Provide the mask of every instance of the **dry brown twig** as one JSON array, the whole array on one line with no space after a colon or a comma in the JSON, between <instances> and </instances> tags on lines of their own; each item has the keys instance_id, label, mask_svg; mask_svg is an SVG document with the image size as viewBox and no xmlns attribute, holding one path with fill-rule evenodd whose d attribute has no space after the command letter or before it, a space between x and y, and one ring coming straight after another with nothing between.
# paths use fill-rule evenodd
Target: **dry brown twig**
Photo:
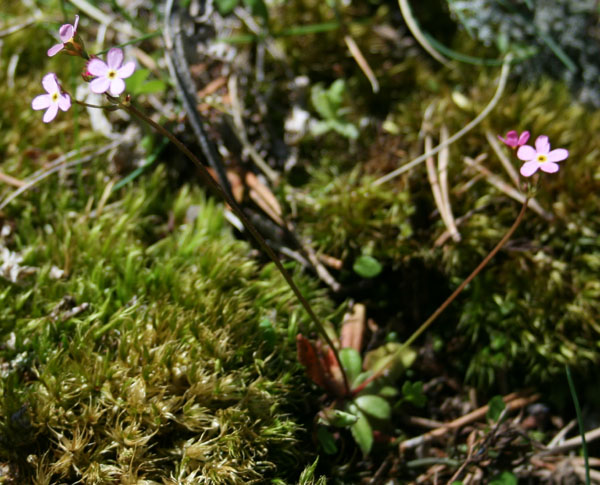
<instances>
[{"instance_id":1,"label":"dry brown twig","mask_svg":"<svg viewBox=\"0 0 600 485\"><path fill-rule=\"evenodd\" d=\"M348 34L344 36L344 40L352 56L369 81L371 85L373 93L379 92L379 84L377 79L375 75L367 61L363 55L360 49L353 38Z\"/></svg>"},{"instance_id":2,"label":"dry brown twig","mask_svg":"<svg viewBox=\"0 0 600 485\"><path fill-rule=\"evenodd\" d=\"M445 144L445 148L441 150L438 156L438 171L443 205L445 209L446 225L454 241L459 242L461 238L456 225L453 214L449 194L449 189L447 176L450 152L449 151L449 146ZM442 124L440 131L440 143L444 145L447 141L449 136L448 130L445 124Z\"/></svg>"},{"instance_id":3,"label":"dry brown twig","mask_svg":"<svg viewBox=\"0 0 600 485\"><path fill-rule=\"evenodd\" d=\"M447 169L449 154L447 145L438 155L438 163L437 170L432 156L426 159L426 167L435 203L438 209L440 216L446 227L449 234L456 243L461 240L452 212L448 194ZM425 151L430 153L433 143L430 135L425 135ZM442 144L447 138L447 130L442 126L441 140Z\"/></svg>"},{"instance_id":4,"label":"dry brown twig","mask_svg":"<svg viewBox=\"0 0 600 485\"><path fill-rule=\"evenodd\" d=\"M377 186L387 182L397 176L411 169L422 162L427 158L438 153L446 146L448 146L463 136L478 124L491 112L498 102L504 90L510 70L510 63L513 55L509 54L505 58L499 79L498 86L494 95L488 104L476 117L457 132L448 138L445 143L440 144L428 152L417 157L398 168L374 181L372 186Z\"/></svg>"},{"instance_id":5,"label":"dry brown twig","mask_svg":"<svg viewBox=\"0 0 600 485\"><path fill-rule=\"evenodd\" d=\"M473 411L442 426L417 437L406 440L399 444L400 453L431 441L436 438L439 438L451 431L462 427L468 424L483 418L488 411L489 406L485 405ZM512 393L502 398L506 405L507 412L522 408L536 401L540 398L540 394L536 394L526 397L521 396L519 393Z\"/></svg>"}]
</instances>

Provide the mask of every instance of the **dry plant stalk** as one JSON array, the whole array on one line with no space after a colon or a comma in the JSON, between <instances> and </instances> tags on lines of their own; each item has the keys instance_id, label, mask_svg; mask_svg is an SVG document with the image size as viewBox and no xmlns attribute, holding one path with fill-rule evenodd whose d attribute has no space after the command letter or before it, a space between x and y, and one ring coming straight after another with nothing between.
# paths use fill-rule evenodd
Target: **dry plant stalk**
<instances>
[{"instance_id":1,"label":"dry plant stalk","mask_svg":"<svg viewBox=\"0 0 600 485\"><path fill-rule=\"evenodd\" d=\"M450 203L447 176L447 169L449 157L449 150L447 145L438 153L438 163L437 170L432 156L426 159L426 166L429 180L436 205L449 234L455 242L461 241L452 212ZM426 135L425 140L425 152L431 152L433 143L430 135ZM445 126L442 126L440 138L442 146L448 137L448 132Z\"/></svg>"},{"instance_id":2,"label":"dry plant stalk","mask_svg":"<svg viewBox=\"0 0 600 485\"><path fill-rule=\"evenodd\" d=\"M350 35L345 35L344 40L352 56L355 60L360 68L368 79L371 85L373 93L379 92L379 85L378 81L376 77L362 53L360 49L354 40Z\"/></svg>"},{"instance_id":3,"label":"dry plant stalk","mask_svg":"<svg viewBox=\"0 0 600 485\"><path fill-rule=\"evenodd\" d=\"M399 446L400 453L426 443L436 438L443 436L452 430L456 429L483 418L488 412L489 406L485 405L467 414L431 431L417 437L401 442ZM503 398L507 411L512 411L526 406L538 400L542 396L538 393L528 397L523 397L516 393L511 393Z\"/></svg>"}]
</instances>

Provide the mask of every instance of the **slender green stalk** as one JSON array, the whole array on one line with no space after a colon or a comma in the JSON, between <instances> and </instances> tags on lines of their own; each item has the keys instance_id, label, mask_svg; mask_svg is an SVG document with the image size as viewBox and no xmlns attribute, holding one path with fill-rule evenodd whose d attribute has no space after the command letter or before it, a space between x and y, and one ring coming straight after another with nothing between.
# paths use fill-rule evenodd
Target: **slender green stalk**
<instances>
[{"instance_id":1,"label":"slender green stalk","mask_svg":"<svg viewBox=\"0 0 600 485\"><path fill-rule=\"evenodd\" d=\"M403 348L407 347L423 333L447 307L462 291L489 262L511 237L523 219L529 200L529 196L527 196L524 201L520 211L514 223L500 241L475 269L456 289L437 309L411 336L403 345Z\"/></svg>"},{"instance_id":2,"label":"slender green stalk","mask_svg":"<svg viewBox=\"0 0 600 485\"><path fill-rule=\"evenodd\" d=\"M586 475L586 485L590 485L590 472L588 452L582 415L579 402L577 395L569 366L565 364L565 370L576 413L577 420L582 442L582 447L584 458L585 467Z\"/></svg>"},{"instance_id":3,"label":"slender green stalk","mask_svg":"<svg viewBox=\"0 0 600 485\"><path fill-rule=\"evenodd\" d=\"M351 393L346 373L343 367L336 348L333 342L327 333L324 326L296 284L275 253L268 245L257 229L250 221L236 202L211 176L199 159L180 141L171 133L163 127L148 117L132 105L128 99L118 105L123 109L151 126L159 133L167 138L198 167L204 182L228 204L265 253L269 256L317 327L321 335L332 350L339 365L343 376L346 394Z\"/></svg>"}]
</instances>

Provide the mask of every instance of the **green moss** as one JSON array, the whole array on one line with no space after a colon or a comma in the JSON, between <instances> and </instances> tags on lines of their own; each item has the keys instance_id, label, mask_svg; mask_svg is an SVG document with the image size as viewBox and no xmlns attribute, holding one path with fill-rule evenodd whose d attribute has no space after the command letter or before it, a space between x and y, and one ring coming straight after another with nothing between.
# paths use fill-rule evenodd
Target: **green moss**
<instances>
[{"instance_id":1,"label":"green moss","mask_svg":"<svg viewBox=\"0 0 600 485\"><path fill-rule=\"evenodd\" d=\"M503 134L510 129L530 130L533 137L548 134L553 147L566 147L571 153L557 176L542 175L536 197L542 206L556 216L548 222L530 210L512 240L443 316L444 326L432 328L447 340L458 336L460 355L447 356L474 382L483 387L493 384L499 370L520 385L524 368L532 383L550 379L567 363L582 370L597 362L599 337L597 291L594 273L600 254L596 253L600 223L595 210L599 203L597 158L600 142L590 134L600 129L600 114L574 103L565 85L545 79L534 85L510 85L498 106L483 123L450 147L449 183L454 217L470 214L458 227L463 240L436 247L435 242L445 229L436 209L424 164L382 186L372 187L373 176L383 175L402 163L398 157L393 167L381 152L383 146L406 152L405 161L421 153L422 144L417 138L426 106L434 106L431 123L435 140L442 123L454 134L483 109L493 95L495 70L479 70L479 77L468 85L469 67L435 73L425 67L418 68L439 86L454 86L472 102L471 108L461 109L448 98L450 91L414 90L410 98L393 104L388 118L402 133L380 133L375 150L358 152L364 157L355 169L347 169L356 153L350 153L337 164L326 162L331 155L325 151L323 163L310 169L311 179L299 201L300 224L322 252L342 258L347 268L363 247L373 252L386 268L396 268L397 273L385 273L375 283L382 298L395 283L399 293L409 273L413 288L428 288L429 301L415 300L410 309L405 298L396 297L396 307L390 300L385 318L395 315L399 322L396 328L409 335L406 326L420 323L407 316L418 312L423 320L428 316L425 306L433 309L460 283L495 245L515 220L521 205L482 179L471 182L475 173L464 165L462 158L488 154L483 164L510 184L510 180L485 139L485 130ZM431 271L440 271L446 283L431 280ZM416 265L424 269L418 273L409 270Z\"/></svg>"},{"instance_id":2,"label":"green moss","mask_svg":"<svg viewBox=\"0 0 600 485\"><path fill-rule=\"evenodd\" d=\"M414 210L408 190L370 187L373 178L361 177L359 168L347 173L333 174L328 168L323 169L311 169L311 182L304 188L305 192L296 196L300 207L298 218L318 247L334 257L346 258L360 254L362 248L369 248L377 255L384 254L388 257L400 258L410 252L411 248L408 242L412 234L410 218Z\"/></svg>"},{"instance_id":3,"label":"green moss","mask_svg":"<svg viewBox=\"0 0 600 485\"><path fill-rule=\"evenodd\" d=\"M14 343L2 351L4 378L0 393L2 439L0 449L3 457L18 465L21 480L104 483L108 480L159 480L169 477L181 484L199 475L216 483L236 483L271 476L293 474L304 453L296 447L301 424L290 414L301 388L291 389L290 378L300 370L294 359L295 326L288 336L290 322L306 319L279 274L270 265L261 270L248 256L248 247L231 236L224 222L221 208L189 188L169 194L162 169L133 190L117 194L100 215L68 208L78 205L67 187L61 190L70 197L49 198L53 183L22 197L10 210L21 214L14 236L15 248L27 255L24 263L37 269L35 274L5 287L2 296L1 327L4 339ZM331 314L333 309L304 277L299 281L321 315ZM267 316L277 332L276 349L267 349L258 329L259 320ZM176 223L172 232L161 234L165 227L156 224L172 207ZM198 216L194 221L184 220L183 209L198 207ZM51 266L68 270L64 278L52 279ZM163 210L155 212L158 197ZM48 203L42 211L30 210ZM88 182L103 180L99 175ZM77 306L82 310L70 317Z\"/></svg>"}]
</instances>

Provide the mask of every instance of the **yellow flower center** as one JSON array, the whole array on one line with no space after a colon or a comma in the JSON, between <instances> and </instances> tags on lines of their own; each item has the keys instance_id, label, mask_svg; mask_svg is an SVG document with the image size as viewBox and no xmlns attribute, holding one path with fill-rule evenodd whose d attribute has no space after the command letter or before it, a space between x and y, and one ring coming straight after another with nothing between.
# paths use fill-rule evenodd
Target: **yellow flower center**
<instances>
[{"instance_id":1,"label":"yellow flower center","mask_svg":"<svg viewBox=\"0 0 600 485\"><path fill-rule=\"evenodd\" d=\"M118 76L116 70L112 70L112 69L108 71L107 76L109 79L113 79Z\"/></svg>"},{"instance_id":2,"label":"yellow flower center","mask_svg":"<svg viewBox=\"0 0 600 485\"><path fill-rule=\"evenodd\" d=\"M544 163L548 161L548 160L547 156L542 154L538 154L536 158L536 160L540 163Z\"/></svg>"},{"instance_id":3,"label":"yellow flower center","mask_svg":"<svg viewBox=\"0 0 600 485\"><path fill-rule=\"evenodd\" d=\"M59 93L58 92L54 92L51 96L52 103L53 102L57 102L59 97Z\"/></svg>"}]
</instances>

